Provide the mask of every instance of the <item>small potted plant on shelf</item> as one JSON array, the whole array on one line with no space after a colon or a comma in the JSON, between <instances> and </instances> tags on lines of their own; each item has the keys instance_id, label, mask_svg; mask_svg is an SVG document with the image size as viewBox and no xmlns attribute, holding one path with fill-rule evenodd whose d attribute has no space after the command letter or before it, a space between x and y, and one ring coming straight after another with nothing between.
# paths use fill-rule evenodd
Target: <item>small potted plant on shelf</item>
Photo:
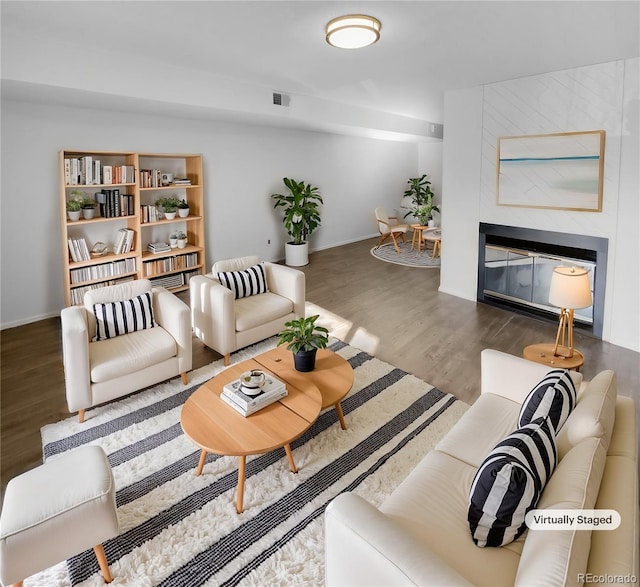
<instances>
[{"instance_id":1,"label":"small potted plant on shelf","mask_svg":"<svg viewBox=\"0 0 640 587\"><path fill-rule=\"evenodd\" d=\"M187 237L186 233L182 231L178 231L175 236L176 236L177 242L177 248L182 249L186 247L187 241L186 242Z\"/></svg>"},{"instance_id":2,"label":"small potted plant on shelf","mask_svg":"<svg viewBox=\"0 0 640 587\"><path fill-rule=\"evenodd\" d=\"M181 217L185 218L189 216L189 209L190 211L189 204L184 200L180 200L177 207L178 215Z\"/></svg>"},{"instance_id":3,"label":"small potted plant on shelf","mask_svg":"<svg viewBox=\"0 0 640 587\"><path fill-rule=\"evenodd\" d=\"M82 214L84 219L92 219L94 216L97 203L94 199L85 196L81 202Z\"/></svg>"},{"instance_id":4,"label":"small potted plant on shelf","mask_svg":"<svg viewBox=\"0 0 640 587\"><path fill-rule=\"evenodd\" d=\"M321 326L315 324L320 315L315 315L307 318L303 317L286 322L285 325L286 329L280 332L278 345L287 344L287 349L293 351L295 369L301 372L308 372L314 370L317 350L326 348L328 341L328 330Z\"/></svg>"},{"instance_id":5,"label":"small potted plant on shelf","mask_svg":"<svg viewBox=\"0 0 640 587\"><path fill-rule=\"evenodd\" d=\"M79 220L82 213L82 204L80 200L73 198L66 201L66 208L68 217L70 221L75 221Z\"/></svg>"},{"instance_id":6,"label":"small potted plant on shelf","mask_svg":"<svg viewBox=\"0 0 640 587\"><path fill-rule=\"evenodd\" d=\"M178 237L177 233L172 233L169 239L171 248L177 248L178 246Z\"/></svg>"},{"instance_id":7,"label":"small potted plant on shelf","mask_svg":"<svg viewBox=\"0 0 640 587\"><path fill-rule=\"evenodd\" d=\"M174 196L169 196L167 197L159 198L156 202L156 206L161 207L165 218L168 220L173 220L175 218L180 200Z\"/></svg>"},{"instance_id":8,"label":"small potted plant on shelf","mask_svg":"<svg viewBox=\"0 0 640 587\"><path fill-rule=\"evenodd\" d=\"M307 238L321 223L318 203L324 203L317 187L313 187L303 181L298 182L288 178L283 178L283 182L289 190L289 194L272 194L271 198L275 200L274 208L283 207L283 222L286 230L292 240L285 244L285 261L288 266L302 266L308 264L308 245Z\"/></svg>"}]
</instances>

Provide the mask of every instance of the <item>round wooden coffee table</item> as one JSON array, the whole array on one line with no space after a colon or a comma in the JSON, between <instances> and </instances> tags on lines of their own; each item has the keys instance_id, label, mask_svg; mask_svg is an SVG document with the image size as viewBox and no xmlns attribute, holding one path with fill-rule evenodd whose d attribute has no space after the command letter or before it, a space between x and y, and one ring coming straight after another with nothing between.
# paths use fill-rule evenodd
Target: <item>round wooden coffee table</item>
<instances>
[{"instance_id":1,"label":"round wooden coffee table","mask_svg":"<svg viewBox=\"0 0 640 587\"><path fill-rule=\"evenodd\" d=\"M343 431L347 428L340 402L346 396L353 386L354 374L352 367L343 357L328 349L321 349L317 350L315 369L310 372L300 372L295 370L292 352L287 350L285 346L280 346L253 358L266 369L288 384L297 385L304 381L312 382L318 389L322 396L322 410L334 405Z\"/></svg>"},{"instance_id":2,"label":"round wooden coffee table","mask_svg":"<svg viewBox=\"0 0 640 587\"><path fill-rule=\"evenodd\" d=\"M317 418L323 402L321 394L310 377L287 381L288 395L247 417L242 416L219 398L224 385L239 378L244 371L266 368L253 358L229 367L210 380L193 393L185 403L181 413L181 425L186 436L202 450L196 474L200 476L208 453L239 457L236 507L237 513L242 513L245 476L246 456L265 453L284 447L292 473L297 471L289 444L306 431Z\"/></svg>"}]
</instances>

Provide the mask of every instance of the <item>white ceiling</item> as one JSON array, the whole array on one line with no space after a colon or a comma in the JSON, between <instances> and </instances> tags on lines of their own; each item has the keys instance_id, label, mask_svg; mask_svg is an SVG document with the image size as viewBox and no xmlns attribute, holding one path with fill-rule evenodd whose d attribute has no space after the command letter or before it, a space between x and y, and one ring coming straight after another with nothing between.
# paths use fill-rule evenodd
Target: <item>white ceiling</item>
<instances>
[{"instance_id":1,"label":"white ceiling","mask_svg":"<svg viewBox=\"0 0 640 587\"><path fill-rule=\"evenodd\" d=\"M163 64L251 85L429 121L442 122L443 91L557 70L639 56L640 2L554 1L311 1L236 0L232 1L188 1L2 2L2 32L64 44L77 51L85 47L109 48L115 61L133 55L157 62L160 76ZM370 14L382 21L381 39L377 44L360 50L340 50L325 44L323 27L332 17L351 12Z\"/></svg>"}]
</instances>

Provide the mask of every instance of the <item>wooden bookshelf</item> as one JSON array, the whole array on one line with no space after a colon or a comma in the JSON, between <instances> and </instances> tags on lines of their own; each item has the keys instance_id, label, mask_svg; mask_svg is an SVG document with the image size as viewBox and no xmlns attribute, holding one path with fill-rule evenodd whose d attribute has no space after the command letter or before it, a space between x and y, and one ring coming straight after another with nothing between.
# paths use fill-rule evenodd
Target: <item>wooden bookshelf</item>
<instances>
[{"instance_id":1,"label":"wooden bookshelf","mask_svg":"<svg viewBox=\"0 0 640 587\"><path fill-rule=\"evenodd\" d=\"M201 274L205 267L204 201L202 156L195 154L179 154L70 150L60 150L59 155L61 240L63 260L65 305L81 304L86 289L100 287L126 280L147 278L158 284L169 283L171 292L188 289L188 279L195 274ZM141 206L154 206L158 198L172 196L189 203L189 216L170 220L162 218L152 222L142 222ZM92 219L69 220L66 209L66 202L73 197L73 190L81 191L89 198L102 201ZM187 234L187 247L156 255L147 251L147 244L160 241L168 243L170 234L179 230ZM99 257L79 258L77 244L75 252L77 260L73 259L69 243L70 239L77 242L83 240L89 252L98 241L107 244L108 254ZM178 268L150 275L145 263L180 256L174 263ZM115 255L114 249L120 228L134 231L130 250ZM149 177L161 178L162 174L172 174L175 179L187 179L191 183L163 185L160 179L148 187L141 187L142 175L140 170L145 170L145 182L149 184ZM185 258L181 256L189 253L189 266L184 268ZM109 173L117 183L104 182Z\"/></svg>"}]
</instances>

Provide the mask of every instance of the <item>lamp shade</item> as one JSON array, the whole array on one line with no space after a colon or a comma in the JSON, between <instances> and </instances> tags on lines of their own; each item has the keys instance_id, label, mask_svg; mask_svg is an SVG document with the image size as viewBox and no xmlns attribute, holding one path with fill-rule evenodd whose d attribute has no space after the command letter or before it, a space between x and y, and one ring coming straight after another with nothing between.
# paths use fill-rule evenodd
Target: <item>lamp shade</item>
<instances>
[{"instance_id":1,"label":"lamp shade","mask_svg":"<svg viewBox=\"0 0 640 587\"><path fill-rule=\"evenodd\" d=\"M554 305L561 308L576 309L586 308L592 305L592 298L589 280L588 273L585 269L574 267L564 267L560 266L554 268L551 281L549 296L549 302Z\"/></svg>"},{"instance_id":2,"label":"lamp shade","mask_svg":"<svg viewBox=\"0 0 640 587\"><path fill-rule=\"evenodd\" d=\"M331 20L326 26L326 41L331 45L340 48L345 48L349 49L365 47L374 43L380 38L380 34L381 24L379 20L373 17L365 15L346 15Z\"/></svg>"}]
</instances>

